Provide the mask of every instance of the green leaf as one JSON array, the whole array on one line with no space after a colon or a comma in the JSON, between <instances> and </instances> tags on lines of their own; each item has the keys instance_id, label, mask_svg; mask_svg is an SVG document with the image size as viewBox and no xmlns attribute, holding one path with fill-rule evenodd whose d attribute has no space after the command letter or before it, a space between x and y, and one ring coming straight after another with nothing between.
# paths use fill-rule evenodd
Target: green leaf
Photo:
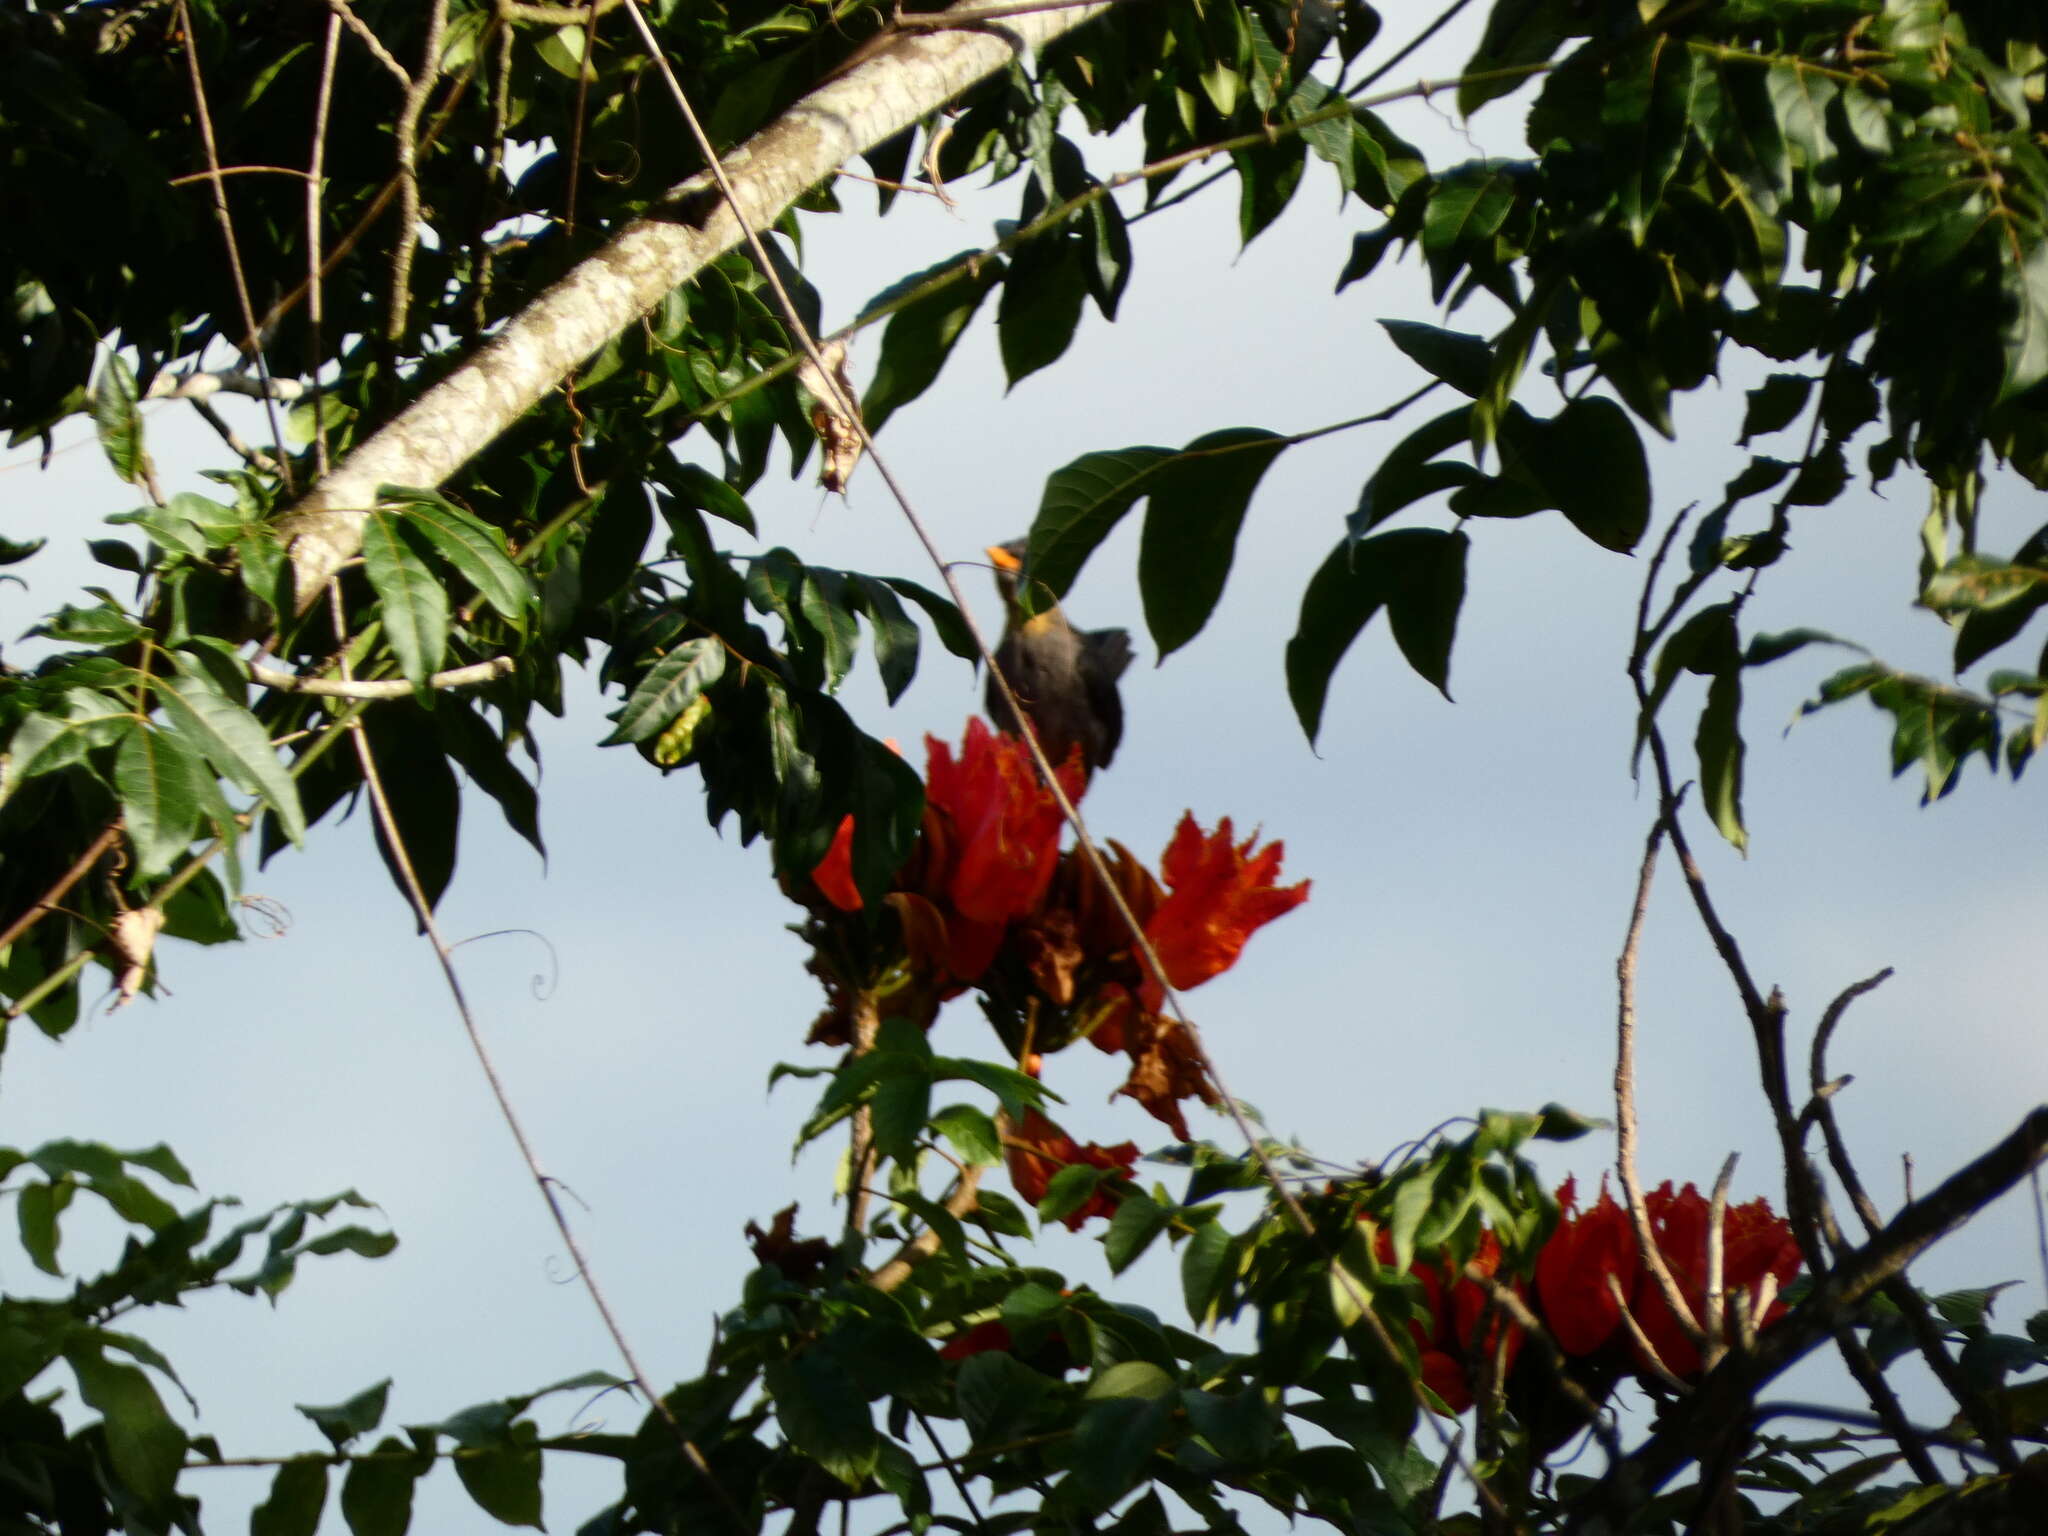
<instances>
[{"instance_id":1,"label":"green leaf","mask_svg":"<svg viewBox=\"0 0 2048 1536\"><path fill-rule=\"evenodd\" d=\"M352 1439L376 1429L383 1419L392 1382L389 1377L333 1407L296 1405L299 1412L311 1420L329 1440L337 1451L343 1450Z\"/></svg>"},{"instance_id":2,"label":"green leaf","mask_svg":"<svg viewBox=\"0 0 2048 1536\"><path fill-rule=\"evenodd\" d=\"M654 524L653 506L644 482L623 467L608 483L593 514L582 556L583 601L592 604L603 603L624 589L643 561Z\"/></svg>"},{"instance_id":3,"label":"green leaf","mask_svg":"<svg viewBox=\"0 0 2048 1536\"><path fill-rule=\"evenodd\" d=\"M406 679L417 688L424 688L429 677L441 668L445 655L449 613L448 596L417 549L407 515L380 505L363 514L362 549L365 573L380 599L384 633Z\"/></svg>"},{"instance_id":4,"label":"green leaf","mask_svg":"<svg viewBox=\"0 0 2048 1536\"><path fill-rule=\"evenodd\" d=\"M1218 1300L1227 1278L1223 1264L1231 1248L1231 1236L1220 1221L1212 1220L1198 1226L1183 1248L1181 1259L1181 1277L1184 1301L1190 1318L1199 1326L1207 1326L1215 1319Z\"/></svg>"},{"instance_id":5,"label":"green leaf","mask_svg":"<svg viewBox=\"0 0 2048 1536\"><path fill-rule=\"evenodd\" d=\"M288 1461L276 1472L268 1498L250 1512L250 1536L315 1536L326 1499L329 1470L323 1458L302 1456Z\"/></svg>"},{"instance_id":6,"label":"green leaf","mask_svg":"<svg viewBox=\"0 0 2048 1536\"><path fill-rule=\"evenodd\" d=\"M1068 463L1047 479L1029 539L1027 603L1062 596L1085 561L1141 496L1149 493L1153 476L1174 457L1173 451L1162 447L1139 446L1087 454Z\"/></svg>"},{"instance_id":7,"label":"green leaf","mask_svg":"<svg viewBox=\"0 0 2048 1536\"><path fill-rule=\"evenodd\" d=\"M618 716L616 728L601 744L610 745L645 741L663 732L693 701L724 674L726 648L715 637L684 641L661 658L637 683Z\"/></svg>"},{"instance_id":8,"label":"green leaf","mask_svg":"<svg viewBox=\"0 0 2048 1536\"><path fill-rule=\"evenodd\" d=\"M929 1124L952 1144L962 1159L971 1165L986 1166L1001 1163L1003 1156L1000 1135L993 1120L983 1111L968 1105L951 1105L933 1115Z\"/></svg>"},{"instance_id":9,"label":"green leaf","mask_svg":"<svg viewBox=\"0 0 2048 1536\"><path fill-rule=\"evenodd\" d=\"M1167 1226L1172 1212L1142 1192L1135 1191L1128 1194L1120 1201L1102 1242L1112 1273L1120 1273L1136 1261Z\"/></svg>"},{"instance_id":10,"label":"green leaf","mask_svg":"<svg viewBox=\"0 0 2048 1536\"><path fill-rule=\"evenodd\" d=\"M1465 566L1470 539L1460 531L1402 546L1397 569L1390 570L1391 592L1386 606L1395 641L1414 670L1439 689L1448 700L1448 672L1451 652L1465 588Z\"/></svg>"},{"instance_id":11,"label":"green leaf","mask_svg":"<svg viewBox=\"0 0 2048 1536\"><path fill-rule=\"evenodd\" d=\"M1781 430L1795 420L1804 409L1815 381L1809 375L1774 373L1763 384L1746 391L1747 405L1738 444L1746 445L1753 437Z\"/></svg>"},{"instance_id":12,"label":"green leaf","mask_svg":"<svg viewBox=\"0 0 2048 1536\"><path fill-rule=\"evenodd\" d=\"M839 1362L823 1349L810 1347L791 1359L769 1363L763 1374L764 1384L773 1401L777 1421L791 1445L850 1487L857 1487L873 1471L880 1453L880 1442L867 1404L853 1379Z\"/></svg>"},{"instance_id":13,"label":"green leaf","mask_svg":"<svg viewBox=\"0 0 2048 1536\"><path fill-rule=\"evenodd\" d=\"M306 823L295 779L276 753L262 724L246 709L213 688L197 665L187 665L184 677L153 679L167 718L176 725L181 736L197 745L216 771L247 792L258 796L275 811L281 827L295 845L303 845Z\"/></svg>"},{"instance_id":14,"label":"green leaf","mask_svg":"<svg viewBox=\"0 0 2048 1536\"><path fill-rule=\"evenodd\" d=\"M869 1102L876 1151L898 1164L909 1165L915 1160L917 1141L927 1125L932 1082L928 1061L899 1052L877 1052L873 1094Z\"/></svg>"},{"instance_id":15,"label":"green leaf","mask_svg":"<svg viewBox=\"0 0 2048 1536\"><path fill-rule=\"evenodd\" d=\"M171 1497L187 1448L187 1438L165 1409L152 1383L140 1368L107 1360L98 1337L72 1343L63 1351L86 1404L102 1416L109 1456L115 1473L147 1507L164 1506Z\"/></svg>"},{"instance_id":16,"label":"green leaf","mask_svg":"<svg viewBox=\"0 0 2048 1536\"><path fill-rule=\"evenodd\" d=\"M1998 399L2001 403L2021 395L2048 376L2048 240L2040 239L2038 229L2023 257L2003 269L2002 280L2008 301L2009 314L2003 327L2004 372Z\"/></svg>"},{"instance_id":17,"label":"green leaf","mask_svg":"<svg viewBox=\"0 0 2048 1536\"><path fill-rule=\"evenodd\" d=\"M1744 749L1739 727L1741 683L1739 670L1732 669L1716 674L1709 683L1706 703L1701 715L1695 742L1701 770L1702 799L1718 830L1738 850L1746 849L1747 838L1740 806Z\"/></svg>"},{"instance_id":18,"label":"green leaf","mask_svg":"<svg viewBox=\"0 0 2048 1536\"><path fill-rule=\"evenodd\" d=\"M978 660L978 652L957 607L948 599L912 581L899 578L885 578L885 584L899 595L912 601L925 612L941 642L950 653L963 659Z\"/></svg>"},{"instance_id":19,"label":"green leaf","mask_svg":"<svg viewBox=\"0 0 2048 1536\"><path fill-rule=\"evenodd\" d=\"M1416 322L1381 318L1379 323L1400 351L1434 377L1469 397L1478 397L1486 387L1492 364L1492 349L1483 337Z\"/></svg>"},{"instance_id":20,"label":"green leaf","mask_svg":"<svg viewBox=\"0 0 2048 1536\"><path fill-rule=\"evenodd\" d=\"M875 658L889 704L895 704L915 676L920 646L920 633L903 608L892 588L884 581L865 575L852 575L847 578L857 592L860 611L867 617L874 636Z\"/></svg>"},{"instance_id":21,"label":"green leaf","mask_svg":"<svg viewBox=\"0 0 2048 1536\"><path fill-rule=\"evenodd\" d=\"M1032 1418L1039 1405L1055 1389L1052 1380L1003 1351L986 1351L962 1362L956 1377L955 1390L961 1418L977 1443L999 1443Z\"/></svg>"},{"instance_id":22,"label":"green leaf","mask_svg":"<svg viewBox=\"0 0 2048 1536\"><path fill-rule=\"evenodd\" d=\"M910 276L872 300L862 311L863 317L894 298L949 270L961 274L953 280L892 314L884 330L877 367L862 403L863 416L871 432L879 432L887 418L923 394L938 377L956 342L991 289L1002 279L1007 267L1000 259L975 260L976 252L965 252Z\"/></svg>"},{"instance_id":23,"label":"green leaf","mask_svg":"<svg viewBox=\"0 0 2048 1536\"><path fill-rule=\"evenodd\" d=\"M2048 571L2035 566L2011 564L1977 555L1959 555L1929 578L1922 593L1922 603L1940 613L1993 611L2043 592L2048 585Z\"/></svg>"},{"instance_id":24,"label":"green leaf","mask_svg":"<svg viewBox=\"0 0 2048 1536\"><path fill-rule=\"evenodd\" d=\"M1162 659L1201 632L1226 585L1250 499L1266 470L1290 441L1263 429L1235 428L1207 434L1192 441L1152 475L1139 559L1139 577L1146 618Z\"/></svg>"},{"instance_id":25,"label":"green leaf","mask_svg":"<svg viewBox=\"0 0 2048 1536\"><path fill-rule=\"evenodd\" d=\"M1106 1170L1083 1164L1072 1164L1059 1169L1048 1182L1046 1193L1038 1202L1037 1210L1042 1222L1049 1223L1063 1220L1088 1202L1096 1193L1104 1179L1111 1176Z\"/></svg>"},{"instance_id":26,"label":"green leaf","mask_svg":"<svg viewBox=\"0 0 2048 1536\"><path fill-rule=\"evenodd\" d=\"M502 533L438 495L406 488L381 487L378 499L404 501L412 527L422 532L446 560L467 579L487 604L509 622L522 625L539 599L530 577L509 558Z\"/></svg>"},{"instance_id":27,"label":"green leaf","mask_svg":"<svg viewBox=\"0 0 2048 1536\"><path fill-rule=\"evenodd\" d=\"M1446 687L1449 650L1463 584L1465 535L1426 529L1405 529L1339 544L1312 579L1305 593L1296 632L1285 650L1289 696L1311 744L1319 734L1329 683L1338 663L1369 620L1394 600L1401 606L1396 636L1412 666L1440 688Z\"/></svg>"},{"instance_id":28,"label":"green leaf","mask_svg":"<svg viewBox=\"0 0 2048 1536\"><path fill-rule=\"evenodd\" d=\"M502 1524L542 1529L542 1454L537 1445L537 1429L530 1421L521 1421L510 1426L505 1436L512 1442L508 1447L456 1458L454 1464L460 1481L476 1505Z\"/></svg>"},{"instance_id":29,"label":"green leaf","mask_svg":"<svg viewBox=\"0 0 2048 1536\"><path fill-rule=\"evenodd\" d=\"M725 481L699 464L669 462L656 466L663 484L688 506L708 513L741 528L751 536L757 533L755 519L743 496ZM673 529L675 519L668 517Z\"/></svg>"},{"instance_id":30,"label":"green leaf","mask_svg":"<svg viewBox=\"0 0 2048 1536\"><path fill-rule=\"evenodd\" d=\"M1298 136L1288 136L1272 142L1232 151L1231 157L1237 169L1239 185L1239 232L1241 244L1247 246L1285 211L1301 181L1309 151Z\"/></svg>"},{"instance_id":31,"label":"green leaf","mask_svg":"<svg viewBox=\"0 0 2048 1536\"><path fill-rule=\"evenodd\" d=\"M135 875L145 880L167 872L173 861L189 847L197 831L200 809L198 778L207 771L196 753L178 734L152 727L137 727L123 737L116 752L114 782L122 804L127 834L135 856Z\"/></svg>"},{"instance_id":32,"label":"green leaf","mask_svg":"<svg viewBox=\"0 0 2048 1536\"><path fill-rule=\"evenodd\" d=\"M1515 183L1506 172L1476 162L1446 174L1438 183L1424 212L1421 239L1425 252L1442 256L1492 239L1505 222L1515 203Z\"/></svg>"},{"instance_id":33,"label":"green leaf","mask_svg":"<svg viewBox=\"0 0 2048 1536\"><path fill-rule=\"evenodd\" d=\"M1519 71L1550 59L1561 41L1583 29L1575 0L1527 0L1520 4L1493 6L1482 39L1467 65L1458 90L1457 105L1460 116L1469 116L1489 101L1519 89L1528 77Z\"/></svg>"},{"instance_id":34,"label":"green leaf","mask_svg":"<svg viewBox=\"0 0 2048 1536\"><path fill-rule=\"evenodd\" d=\"M1545 504L1560 509L1579 531L1603 547L1623 554L1633 550L1647 529L1651 500L1649 469L1641 441L1626 412L1612 400L1597 396L1576 398L1556 417L1546 421L1516 408L1503 419L1499 439L1504 469L1539 492ZM1588 474L1588 465L1599 465L1598 474Z\"/></svg>"},{"instance_id":35,"label":"green leaf","mask_svg":"<svg viewBox=\"0 0 2048 1536\"><path fill-rule=\"evenodd\" d=\"M1175 1396L1173 1379L1151 1362L1133 1360L1112 1365L1088 1386L1083 1399L1088 1403L1074 1432L1070 1480L1093 1507L1104 1510L1140 1480L1170 1426Z\"/></svg>"},{"instance_id":36,"label":"green leaf","mask_svg":"<svg viewBox=\"0 0 2048 1536\"><path fill-rule=\"evenodd\" d=\"M1051 231L1025 244L1013 256L997 311L998 338L1006 377L1011 386L1059 359L1071 344L1089 290L1089 273L1079 250L1062 231Z\"/></svg>"},{"instance_id":37,"label":"green leaf","mask_svg":"<svg viewBox=\"0 0 2048 1536\"><path fill-rule=\"evenodd\" d=\"M60 1237L58 1218L70 1204L76 1192L76 1184L66 1178L51 1182L34 1182L22 1186L17 1195L17 1215L20 1238L24 1249L38 1269L52 1276L61 1277L63 1272L57 1260Z\"/></svg>"},{"instance_id":38,"label":"green leaf","mask_svg":"<svg viewBox=\"0 0 2048 1536\"><path fill-rule=\"evenodd\" d=\"M144 484L150 473L150 463L144 447L136 378L121 354L109 352L93 391L92 412L101 445L116 474L127 484Z\"/></svg>"},{"instance_id":39,"label":"green leaf","mask_svg":"<svg viewBox=\"0 0 2048 1536\"><path fill-rule=\"evenodd\" d=\"M359 1460L351 1464L343 1483L339 1505L352 1536L405 1536L410 1524L415 1484L423 1468L420 1457L403 1458L398 1454L409 1449L404 1442L388 1435L376 1445L377 1460Z\"/></svg>"},{"instance_id":40,"label":"green leaf","mask_svg":"<svg viewBox=\"0 0 2048 1536\"><path fill-rule=\"evenodd\" d=\"M822 638L825 666L826 691L836 691L852 667L860 634L841 573L807 566L798 602L803 619Z\"/></svg>"}]
</instances>

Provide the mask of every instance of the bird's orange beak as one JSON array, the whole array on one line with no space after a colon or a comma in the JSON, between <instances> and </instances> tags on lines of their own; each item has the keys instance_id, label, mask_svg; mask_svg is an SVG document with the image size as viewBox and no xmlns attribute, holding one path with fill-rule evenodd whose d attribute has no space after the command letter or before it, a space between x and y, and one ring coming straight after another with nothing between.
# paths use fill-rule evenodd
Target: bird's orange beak
<instances>
[{"instance_id":1,"label":"bird's orange beak","mask_svg":"<svg viewBox=\"0 0 2048 1536\"><path fill-rule=\"evenodd\" d=\"M998 546L990 546L985 549L985 553L998 570L1009 572L1019 572L1022 568L1022 562L1005 548Z\"/></svg>"}]
</instances>

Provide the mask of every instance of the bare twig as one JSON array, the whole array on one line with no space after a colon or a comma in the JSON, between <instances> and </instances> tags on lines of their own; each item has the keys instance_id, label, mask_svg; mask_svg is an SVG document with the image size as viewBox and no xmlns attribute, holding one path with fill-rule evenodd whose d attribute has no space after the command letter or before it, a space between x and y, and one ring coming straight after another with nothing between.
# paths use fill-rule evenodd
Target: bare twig
<instances>
[{"instance_id":1,"label":"bare twig","mask_svg":"<svg viewBox=\"0 0 2048 1536\"><path fill-rule=\"evenodd\" d=\"M448 0L430 0L419 72L409 82L396 126L400 212L396 246L394 250L386 332L387 339L396 343L404 337L409 319L410 273L419 238L420 203L417 169L419 148L419 122L428 98L438 79Z\"/></svg>"},{"instance_id":2,"label":"bare twig","mask_svg":"<svg viewBox=\"0 0 2048 1536\"><path fill-rule=\"evenodd\" d=\"M327 0L330 11L355 34L374 58L393 76L402 91L410 92L414 86L412 76L386 47L370 27L355 14L348 0Z\"/></svg>"},{"instance_id":3,"label":"bare twig","mask_svg":"<svg viewBox=\"0 0 2048 1536\"><path fill-rule=\"evenodd\" d=\"M282 481L287 494L296 494L291 468L284 449L284 437L245 275L225 187L199 61L197 38L186 0L177 0L178 21L185 39L184 47L193 103L208 168L216 217L221 227L233 285L245 329L244 352L251 357L264 384L263 398Z\"/></svg>"},{"instance_id":4,"label":"bare twig","mask_svg":"<svg viewBox=\"0 0 2048 1536\"><path fill-rule=\"evenodd\" d=\"M344 8L330 16L324 41L319 83L317 89L306 200L308 375L312 382L312 441L316 477L324 478L330 468L325 434L324 399L319 379L323 362L322 209L325 143Z\"/></svg>"},{"instance_id":5,"label":"bare twig","mask_svg":"<svg viewBox=\"0 0 2048 1536\"><path fill-rule=\"evenodd\" d=\"M105 827L78 858L37 901L22 912L0 932L0 951L4 951L36 924L43 915L54 908L76 884L88 874L113 845L122 830L123 822L118 816Z\"/></svg>"},{"instance_id":6,"label":"bare twig","mask_svg":"<svg viewBox=\"0 0 2048 1536\"><path fill-rule=\"evenodd\" d=\"M195 411L215 432L227 447L252 467L265 473L276 473L280 463L274 456L246 442L229 422L203 396L195 396L190 399Z\"/></svg>"},{"instance_id":7,"label":"bare twig","mask_svg":"<svg viewBox=\"0 0 2048 1536\"><path fill-rule=\"evenodd\" d=\"M1610 1271L1603 1275L1605 1287L1619 1309L1619 1318L1640 1359L1663 1384L1679 1395L1685 1395L1690 1389L1686 1383L1676 1376L1664 1362L1633 1313L1617 1275Z\"/></svg>"},{"instance_id":8,"label":"bare twig","mask_svg":"<svg viewBox=\"0 0 2048 1536\"><path fill-rule=\"evenodd\" d=\"M1618 997L1616 1062L1613 1080L1617 1107L1617 1173L1639 1252L1675 1319L1696 1345L1704 1346L1705 1334L1663 1254L1650 1221L1636 1165L1638 1124L1635 1097L1636 966L1660 846L1671 825L1671 815L1660 812L1646 841L1631 915L1617 966Z\"/></svg>"},{"instance_id":9,"label":"bare twig","mask_svg":"<svg viewBox=\"0 0 2048 1536\"><path fill-rule=\"evenodd\" d=\"M1702 1324L1705 1336L1702 1352L1703 1369L1711 1370L1727 1350L1725 1302L1725 1223L1729 1187L1740 1155L1732 1152L1724 1162L1711 1192L1705 1250L1706 1284Z\"/></svg>"}]
</instances>

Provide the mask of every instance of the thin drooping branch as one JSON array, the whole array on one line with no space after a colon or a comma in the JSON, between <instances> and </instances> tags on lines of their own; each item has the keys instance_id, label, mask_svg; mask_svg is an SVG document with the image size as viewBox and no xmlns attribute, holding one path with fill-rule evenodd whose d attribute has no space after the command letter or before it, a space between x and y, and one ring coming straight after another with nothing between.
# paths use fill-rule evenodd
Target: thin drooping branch
<instances>
[{"instance_id":1,"label":"thin drooping branch","mask_svg":"<svg viewBox=\"0 0 2048 1536\"><path fill-rule=\"evenodd\" d=\"M177 0L178 21L185 40L184 48L195 113L205 156L216 219L221 227L234 290L245 331L243 350L252 358L265 387L263 397L281 477L287 494L295 494L292 470L283 450L285 441L252 304L224 182L198 54L198 43L186 0Z\"/></svg>"},{"instance_id":2,"label":"thin drooping branch","mask_svg":"<svg viewBox=\"0 0 2048 1536\"><path fill-rule=\"evenodd\" d=\"M716 258L736 248L744 237L739 213L755 228L769 227L792 202L854 155L911 125L1015 57L1017 47L1036 49L1086 22L1100 6L1021 16L1005 24L1005 38L974 30L903 36L879 54L803 99L726 159L738 206L719 199L700 212L688 201L632 223L518 314L471 358L353 450L280 521L281 533L291 544L298 604L303 611L359 545L363 517L381 484L438 485L491 443L585 359ZM704 191L710 178L698 177L679 191Z\"/></svg>"},{"instance_id":3,"label":"thin drooping branch","mask_svg":"<svg viewBox=\"0 0 2048 1536\"><path fill-rule=\"evenodd\" d=\"M503 1121L569 1255L570 1260L632 1380L651 1410L666 1422L682 1454L738 1527L746 1525L731 1496L717 1479L702 1452L684 1430L642 1366L599 1281L564 1210L557 1181L544 1170L472 1012L453 960L453 951L442 936L382 782L371 744L357 717L348 727L378 828L421 929L430 942L464 1030ZM342 627L338 588L330 586L338 633Z\"/></svg>"}]
</instances>

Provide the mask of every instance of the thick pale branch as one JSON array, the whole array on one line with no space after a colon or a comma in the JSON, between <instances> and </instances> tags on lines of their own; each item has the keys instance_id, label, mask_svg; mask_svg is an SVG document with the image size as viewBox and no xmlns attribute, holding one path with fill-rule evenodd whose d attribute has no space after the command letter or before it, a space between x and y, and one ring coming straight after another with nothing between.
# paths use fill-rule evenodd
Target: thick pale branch
<instances>
[{"instance_id":1,"label":"thick pale branch","mask_svg":"<svg viewBox=\"0 0 2048 1536\"><path fill-rule=\"evenodd\" d=\"M416 692L413 684L402 679L370 680L324 678L296 674L257 664L250 669L253 682L277 691L358 700L379 700L409 697ZM515 664L509 657L499 657L430 675L425 684L431 690L449 690L484 683L513 672Z\"/></svg>"},{"instance_id":2,"label":"thick pale branch","mask_svg":"<svg viewBox=\"0 0 2048 1536\"><path fill-rule=\"evenodd\" d=\"M468 462L598 349L712 261L742 243L742 224L723 200L699 215L636 220L534 301L476 354L347 456L280 521L291 545L298 603L302 611L359 547L363 515L383 485L438 486ZM1094 5L1015 16L997 34L966 30L906 37L814 92L725 159L747 222L759 229L772 224L799 196L853 156L919 120L1026 49L1040 48L1106 8Z\"/></svg>"}]
</instances>

